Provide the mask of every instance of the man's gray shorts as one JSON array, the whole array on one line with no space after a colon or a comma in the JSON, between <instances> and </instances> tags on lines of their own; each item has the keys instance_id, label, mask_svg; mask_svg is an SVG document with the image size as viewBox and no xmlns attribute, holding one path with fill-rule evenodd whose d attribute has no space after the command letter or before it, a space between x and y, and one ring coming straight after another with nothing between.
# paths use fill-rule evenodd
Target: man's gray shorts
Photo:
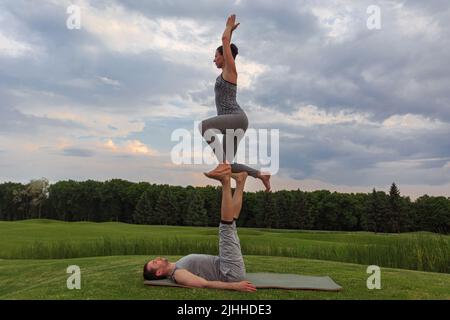
<instances>
[{"instance_id":1,"label":"man's gray shorts","mask_svg":"<svg viewBox=\"0 0 450 320\"><path fill-rule=\"evenodd\" d=\"M240 241L237 232L236 223L234 220L232 224L228 224L220 223L219 228L219 248L220 270L223 282L236 282L244 280L246 275L245 267L240 245Z\"/></svg>"}]
</instances>

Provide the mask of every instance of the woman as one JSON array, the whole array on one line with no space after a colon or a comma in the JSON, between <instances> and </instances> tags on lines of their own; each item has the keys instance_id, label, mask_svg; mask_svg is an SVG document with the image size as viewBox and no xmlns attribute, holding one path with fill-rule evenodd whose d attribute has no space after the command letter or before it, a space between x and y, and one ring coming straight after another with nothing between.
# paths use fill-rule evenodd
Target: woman
<instances>
[{"instance_id":1,"label":"woman","mask_svg":"<svg viewBox=\"0 0 450 320\"><path fill-rule=\"evenodd\" d=\"M217 77L215 85L215 99L218 116L201 121L200 128L202 135L209 129L217 129L223 134L222 155L216 155L219 161L219 165L213 170L205 174L207 177L216 179L222 175L223 171L229 170L230 166L233 173L246 172L251 176L261 180L265 187L267 192L271 190L270 183L270 175L263 174L257 170L242 164L234 163L233 162L242 135L230 135L229 138L234 140L233 154L226 154L227 129L247 131L248 125L248 120L245 113L236 102L237 82L237 72L235 63L235 59L238 53L238 49L231 41L232 32L237 28L240 23L235 24L236 17L234 14L228 17L225 30L222 36L222 46L217 48L214 61L217 67L222 69L222 74ZM220 142L217 136L213 135L207 143L211 145L215 140L218 145ZM228 130L229 135L231 130Z\"/></svg>"}]
</instances>

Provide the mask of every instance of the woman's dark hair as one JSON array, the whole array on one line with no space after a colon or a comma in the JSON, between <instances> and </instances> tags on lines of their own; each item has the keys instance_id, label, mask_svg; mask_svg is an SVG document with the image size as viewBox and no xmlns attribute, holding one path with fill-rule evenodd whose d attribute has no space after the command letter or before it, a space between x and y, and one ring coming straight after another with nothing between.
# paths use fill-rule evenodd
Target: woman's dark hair
<instances>
[{"instance_id":1,"label":"woman's dark hair","mask_svg":"<svg viewBox=\"0 0 450 320\"><path fill-rule=\"evenodd\" d=\"M148 261L144 266L143 272L143 276L145 280L157 280L164 279L167 277L165 276L156 276L156 275L153 269L149 270L147 268Z\"/></svg>"},{"instance_id":2,"label":"woman's dark hair","mask_svg":"<svg viewBox=\"0 0 450 320\"><path fill-rule=\"evenodd\" d=\"M238 49L236 45L232 43L231 45L230 45L233 58L234 60L238 54ZM217 49L222 56L223 54L223 45L219 47Z\"/></svg>"}]
</instances>

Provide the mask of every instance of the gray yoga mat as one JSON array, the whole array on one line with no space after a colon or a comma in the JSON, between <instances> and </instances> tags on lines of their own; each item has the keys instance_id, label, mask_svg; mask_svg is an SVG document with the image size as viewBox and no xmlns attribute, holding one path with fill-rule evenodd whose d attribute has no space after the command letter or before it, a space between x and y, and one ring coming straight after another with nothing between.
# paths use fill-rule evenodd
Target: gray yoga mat
<instances>
[{"instance_id":1,"label":"gray yoga mat","mask_svg":"<svg viewBox=\"0 0 450 320\"><path fill-rule=\"evenodd\" d=\"M246 279L254 284L259 289L267 289L272 288L276 289L299 290L335 291L339 291L343 288L337 284L328 276L321 277L315 276L308 276L293 274L263 273L247 273ZM157 286L185 287L186 286L179 285L168 279L158 280L144 281L144 285Z\"/></svg>"}]
</instances>

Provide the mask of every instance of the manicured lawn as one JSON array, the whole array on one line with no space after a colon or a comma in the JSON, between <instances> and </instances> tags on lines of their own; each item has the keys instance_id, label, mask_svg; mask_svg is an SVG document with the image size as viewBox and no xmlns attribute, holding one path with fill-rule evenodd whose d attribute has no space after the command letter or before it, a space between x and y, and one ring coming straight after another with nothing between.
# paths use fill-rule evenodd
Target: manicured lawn
<instances>
[{"instance_id":1,"label":"manicured lawn","mask_svg":"<svg viewBox=\"0 0 450 320\"><path fill-rule=\"evenodd\" d=\"M332 277L344 290L340 292L290 291L261 289L254 294L220 290L148 287L143 285L142 268L146 261L156 256L165 256L174 261L186 254L193 253L218 254L218 228L127 225L122 223L73 223L45 220L29 220L13 222L0 222L0 299L450 299L450 276L449 272L450 237L428 233L394 234L376 234L365 232L337 232L238 228L248 272L273 272ZM81 268L82 290L69 290L66 286L67 275L66 270L69 265L77 265ZM366 272L368 264L381 266L381 290L368 290L365 282L369 276Z\"/></svg>"},{"instance_id":2,"label":"manicured lawn","mask_svg":"<svg viewBox=\"0 0 450 320\"><path fill-rule=\"evenodd\" d=\"M381 290L369 290L366 286L366 266L353 264L325 261L278 257L247 256L245 260L248 272L275 272L322 276L328 275L344 288L341 292L327 292L261 289L254 293L243 293L231 291L206 289L165 288L143 286L142 267L148 256L120 256L116 257L104 257L55 260L0 260L0 299L416 299L450 299L450 275L435 273L381 268ZM67 290L66 281L69 276L66 272L68 265L78 265L81 270L81 290ZM176 260L180 256L169 256L169 260Z\"/></svg>"}]
</instances>

